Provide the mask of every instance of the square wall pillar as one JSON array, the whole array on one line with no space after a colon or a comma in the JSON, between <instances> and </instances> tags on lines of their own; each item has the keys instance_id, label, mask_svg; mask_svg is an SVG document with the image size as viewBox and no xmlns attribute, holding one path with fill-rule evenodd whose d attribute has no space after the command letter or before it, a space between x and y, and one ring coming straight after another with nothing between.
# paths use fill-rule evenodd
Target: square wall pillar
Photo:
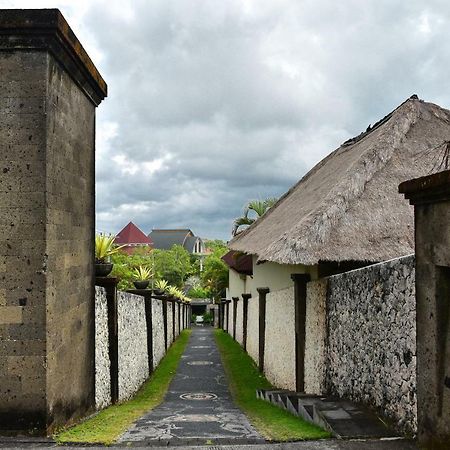
<instances>
[{"instance_id":1,"label":"square wall pillar","mask_svg":"<svg viewBox=\"0 0 450 450\"><path fill-rule=\"evenodd\" d=\"M58 9L41 10L0 10L0 280L0 428L24 430L34 428L51 431L54 427L81 416L94 406L94 292L93 249L95 222L95 109L106 95L106 85Z\"/></svg>"},{"instance_id":2,"label":"square wall pillar","mask_svg":"<svg viewBox=\"0 0 450 450\"><path fill-rule=\"evenodd\" d=\"M414 206L415 214L416 283L417 357L417 387L418 433L419 443L428 448L448 448L450 440L450 170L402 183L399 189Z\"/></svg>"}]
</instances>

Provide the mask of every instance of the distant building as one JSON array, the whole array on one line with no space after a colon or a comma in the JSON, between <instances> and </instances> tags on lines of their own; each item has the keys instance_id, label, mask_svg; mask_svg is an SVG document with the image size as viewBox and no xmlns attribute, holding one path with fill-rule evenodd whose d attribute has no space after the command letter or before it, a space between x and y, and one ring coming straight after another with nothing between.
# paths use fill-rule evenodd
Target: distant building
<instances>
[{"instance_id":1,"label":"distant building","mask_svg":"<svg viewBox=\"0 0 450 450\"><path fill-rule=\"evenodd\" d=\"M153 229L148 236L153 243L153 248L158 249L167 250L171 249L173 245L179 245L185 248L190 254L197 255L204 255L204 244L201 238L194 235L190 229Z\"/></svg>"},{"instance_id":2,"label":"distant building","mask_svg":"<svg viewBox=\"0 0 450 450\"><path fill-rule=\"evenodd\" d=\"M134 224L130 222L116 235L115 243L119 245L125 245L123 251L129 254L133 253L137 248L144 248L153 249L153 243L151 239Z\"/></svg>"}]
</instances>

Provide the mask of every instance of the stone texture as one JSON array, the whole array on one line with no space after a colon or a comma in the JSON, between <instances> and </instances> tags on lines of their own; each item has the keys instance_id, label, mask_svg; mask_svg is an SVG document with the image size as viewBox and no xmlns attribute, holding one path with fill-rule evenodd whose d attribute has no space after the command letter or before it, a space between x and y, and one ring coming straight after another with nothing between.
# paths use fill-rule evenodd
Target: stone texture
<instances>
[{"instance_id":1,"label":"stone texture","mask_svg":"<svg viewBox=\"0 0 450 450\"><path fill-rule=\"evenodd\" d=\"M119 400L122 401L130 398L140 387L149 375L147 347L147 330L145 316L145 302L144 297L124 292L118 291L117 295L118 309L118 345L119 367Z\"/></svg>"},{"instance_id":2,"label":"stone texture","mask_svg":"<svg viewBox=\"0 0 450 450\"><path fill-rule=\"evenodd\" d=\"M328 319L328 343L326 384L330 393L375 406L395 422L398 429L411 432L416 431L416 381L415 280L414 257L410 256L370 266L365 268L330 277L328 281L327 297Z\"/></svg>"},{"instance_id":3,"label":"stone texture","mask_svg":"<svg viewBox=\"0 0 450 450\"><path fill-rule=\"evenodd\" d=\"M109 338L106 293L104 288L96 287L95 304L95 401L96 409L100 409L108 406L111 402L111 390L110 365L108 339Z\"/></svg>"},{"instance_id":4,"label":"stone texture","mask_svg":"<svg viewBox=\"0 0 450 450\"><path fill-rule=\"evenodd\" d=\"M153 299L152 302L153 342L153 359L154 369L156 368L163 357L165 353L164 333L163 314L163 310L162 301L157 299Z\"/></svg>"},{"instance_id":5,"label":"stone texture","mask_svg":"<svg viewBox=\"0 0 450 450\"><path fill-rule=\"evenodd\" d=\"M271 383L280 388L295 390L295 320L294 297L294 287L288 287L290 288L268 293L266 299L266 325L265 358L264 371L267 378Z\"/></svg>"},{"instance_id":6,"label":"stone texture","mask_svg":"<svg viewBox=\"0 0 450 450\"><path fill-rule=\"evenodd\" d=\"M248 302L248 318L247 341L247 352L258 365L259 351L259 299L257 295L256 297L250 298Z\"/></svg>"},{"instance_id":7,"label":"stone texture","mask_svg":"<svg viewBox=\"0 0 450 450\"><path fill-rule=\"evenodd\" d=\"M167 302L167 336L168 346L170 346L174 339L173 332L173 314L172 316L173 303L171 302Z\"/></svg>"},{"instance_id":8,"label":"stone texture","mask_svg":"<svg viewBox=\"0 0 450 450\"><path fill-rule=\"evenodd\" d=\"M321 394L325 392L326 344L327 329L326 328L326 304L327 282L325 278L320 280L309 282L307 286L305 336L305 392L311 394Z\"/></svg>"}]
</instances>

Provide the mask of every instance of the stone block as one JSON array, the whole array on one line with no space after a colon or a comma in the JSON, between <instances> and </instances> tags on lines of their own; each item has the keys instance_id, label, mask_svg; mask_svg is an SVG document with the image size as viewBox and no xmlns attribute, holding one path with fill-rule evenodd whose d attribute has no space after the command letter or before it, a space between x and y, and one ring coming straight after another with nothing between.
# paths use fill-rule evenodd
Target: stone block
<instances>
[{"instance_id":1,"label":"stone block","mask_svg":"<svg viewBox=\"0 0 450 450\"><path fill-rule=\"evenodd\" d=\"M23 322L23 308L19 306L0 306L0 324L19 324Z\"/></svg>"}]
</instances>

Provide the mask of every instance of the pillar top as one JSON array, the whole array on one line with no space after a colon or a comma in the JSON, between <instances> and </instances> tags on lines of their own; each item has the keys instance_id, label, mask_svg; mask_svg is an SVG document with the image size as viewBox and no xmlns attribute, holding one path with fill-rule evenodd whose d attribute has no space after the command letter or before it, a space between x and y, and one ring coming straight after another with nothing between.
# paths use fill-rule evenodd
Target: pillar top
<instances>
[{"instance_id":1,"label":"pillar top","mask_svg":"<svg viewBox=\"0 0 450 450\"><path fill-rule=\"evenodd\" d=\"M270 288L268 287L260 287L256 289L259 294L266 294L270 292Z\"/></svg>"},{"instance_id":2,"label":"pillar top","mask_svg":"<svg viewBox=\"0 0 450 450\"><path fill-rule=\"evenodd\" d=\"M450 170L446 170L441 172L403 182L399 186L399 192L404 194L405 198L409 200L411 205L433 203L450 200Z\"/></svg>"},{"instance_id":3,"label":"pillar top","mask_svg":"<svg viewBox=\"0 0 450 450\"><path fill-rule=\"evenodd\" d=\"M241 294L243 299L245 300L246 299L250 299L252 295L250 294L252 293L243 293Z\"/></svg>"},{"instance_id":4,"label":"pillar top","mask_svg":"<svg viewBox=\"0 0 450 450\"><path fill-rule=\"evenodd\" d=\"M0 51L8 50L27 51L33 50L40 51L48 51L63 67L96 106L107 96L107 85L63 16L59 9L0 9Z\"/></svg>"}]
</instances>

